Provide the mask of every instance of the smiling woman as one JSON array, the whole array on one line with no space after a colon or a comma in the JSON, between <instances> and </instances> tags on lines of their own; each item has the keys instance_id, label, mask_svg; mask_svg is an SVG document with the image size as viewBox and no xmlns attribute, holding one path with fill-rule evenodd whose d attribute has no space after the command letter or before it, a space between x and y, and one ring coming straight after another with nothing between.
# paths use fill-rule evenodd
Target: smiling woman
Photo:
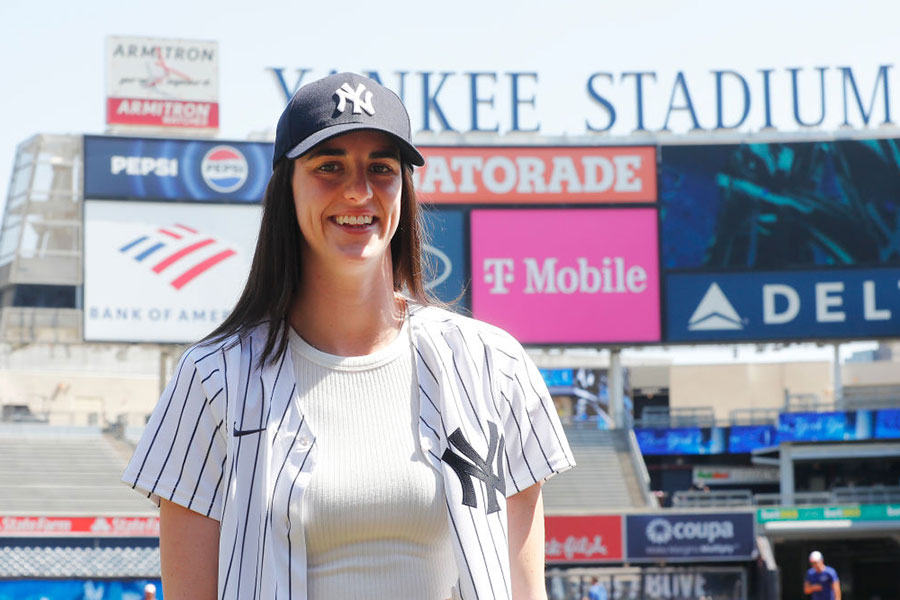
<instances>
[{"instance_id":1,"label":"smiling woman","mask_svg":"<svg viewBox=\"0 0 900 600\"><path fill-rule=\"evenodd\" d=\"M390 261L389 245L398 227L401 210L402 168L399 152L388 135L375 131L354 131L322 143L314 150L295 161L292 183L295 209L303 240L302 260L304 273L314 272L318 268L342 268L347 273L362 274L363 260L372 259Z\"/></svg>"},{"instance_id":2,"label":"smiling woman","mask_svg":"<svg viewBox=\"0 0 900 600\"><path fill-rule=\"evenodd\" d=\"M542 481L575 465L551 399L537 369L517 342L497 328L429 305L422 281L422 237L411 169L425 162L411 142L408 114L397 96L373 80L344 72L301 87L286 108L278 124L272 174L264 201L261 228L248 282L231 315L213 334L186 352L152 416L122 480L161 502L161 552L165 598L414 599L482 598L544 599Z\"/></svg>"}]
</instances>

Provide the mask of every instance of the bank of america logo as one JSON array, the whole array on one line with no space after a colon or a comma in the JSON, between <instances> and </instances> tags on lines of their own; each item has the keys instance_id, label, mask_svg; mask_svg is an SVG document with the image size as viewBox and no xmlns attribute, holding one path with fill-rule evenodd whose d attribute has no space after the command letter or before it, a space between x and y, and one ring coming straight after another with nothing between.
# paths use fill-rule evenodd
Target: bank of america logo
<instances>
[{"instance_id":1,"label":"bank of america logo","mask_svg":"<svg viewBox=\"0 0 900 600\"><path fill-rule=\"evenodd\" d=\"M690 319L688 325L688 331L743 330L743 322L740 316L729 301L718 284L713 282L704 295Z\"/></svg>"},{"instance_id":2,"label":"bank of america logo","mask_svg":"<svg viewBox=\"0 0 900 600\"><path fill-rule=\"evenodd\" d=\"M147 265L153 273L165 278L172 287L179 290L204 273L236 254L235 250L226 247L222 242L191 227L181 224L174 224L139 236L118 249L119 252L133 258L136 262Z\"/></svg>"}]
</instances>

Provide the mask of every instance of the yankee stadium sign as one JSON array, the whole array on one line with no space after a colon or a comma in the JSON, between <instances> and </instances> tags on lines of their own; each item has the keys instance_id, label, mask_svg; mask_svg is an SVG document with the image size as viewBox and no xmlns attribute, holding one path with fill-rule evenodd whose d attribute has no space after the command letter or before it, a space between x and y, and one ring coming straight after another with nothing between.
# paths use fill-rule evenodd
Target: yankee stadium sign
<instances>
[{"instance_id":1,"label":"yankee stadium sign","mask_svg":"<svg viewBox=\"0 0 900 600\"><path fill-rule=\"evenodd\" d=\"M565 112L579 114L584 133L615 133L801 129L871 128L893 124L892 109L891 83L896 76L890 63L866 66L809 66L765 67L752 70L729 69L616 71L600 69L572 79ZM397 92L412 113L414 130L421 132L542 132L540 110L552 93L548 90L542 94L540 73L533 71L453 71L359 70ZM286 102L301 85L339 70L276 66L266 68Z\"/></svg>"}]
</instances>

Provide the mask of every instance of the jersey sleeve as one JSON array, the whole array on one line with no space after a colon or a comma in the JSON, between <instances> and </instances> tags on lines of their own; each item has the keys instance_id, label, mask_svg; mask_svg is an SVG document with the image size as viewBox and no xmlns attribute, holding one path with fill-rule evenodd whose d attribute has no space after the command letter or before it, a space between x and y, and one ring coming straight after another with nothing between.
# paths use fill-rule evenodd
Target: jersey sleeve
<instances>
[{"instance_id":1,"label":"jersey sleeve","mask_svg":"<svg viewBox=\"0 0 900 600\"><path fill-rule=\"evenodd\" d=\"M206 384L221 380L208 373L205 378L192 357L199 352L194 348L184 354L153 412L122 478L123 482L148 496L158 505L161 497L220 521L223 495L222 482L227 453L220 399L223 391L208 393Z\"/></svg>"},{"instance_id":2,"label":"jersey sleeve","mask_svg":"<svg viewBox=\"0 0 900 600\"><path fill-rule=\"evenodd\" d=\"M575 462L550 394L543 379L534 363L517 342L513 350L505 354L510 360L506 366L511 372L502 371L500 379L504 384L499 392L510 410L504 425L505 439L505 450L507 454L506 493L509 496L547 479L574 466Z\"/></svg>"}]
</instances>

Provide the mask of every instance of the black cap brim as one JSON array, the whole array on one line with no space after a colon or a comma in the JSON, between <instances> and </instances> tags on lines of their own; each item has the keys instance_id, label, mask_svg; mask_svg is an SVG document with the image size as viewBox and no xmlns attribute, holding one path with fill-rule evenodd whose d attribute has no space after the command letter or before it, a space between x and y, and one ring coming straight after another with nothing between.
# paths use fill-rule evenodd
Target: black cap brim
<instances>
[{"instance_id":1,"label":"black cap brim","mask_svg":"<svg viewBox=\"0 0 900 600\"><path fill-rule=\"evenodd\" d=\"M309 136L285 154L285 158L292 159L300 157L317 145L327 140L352 131L367 130L378 131L390 135L397 143L401 153L401 157L404 162L419 167L424 166L425 160L421 153L413 146L394 133L367 123L341 123L320 130Z\"/></svg>"}]
</instances>

